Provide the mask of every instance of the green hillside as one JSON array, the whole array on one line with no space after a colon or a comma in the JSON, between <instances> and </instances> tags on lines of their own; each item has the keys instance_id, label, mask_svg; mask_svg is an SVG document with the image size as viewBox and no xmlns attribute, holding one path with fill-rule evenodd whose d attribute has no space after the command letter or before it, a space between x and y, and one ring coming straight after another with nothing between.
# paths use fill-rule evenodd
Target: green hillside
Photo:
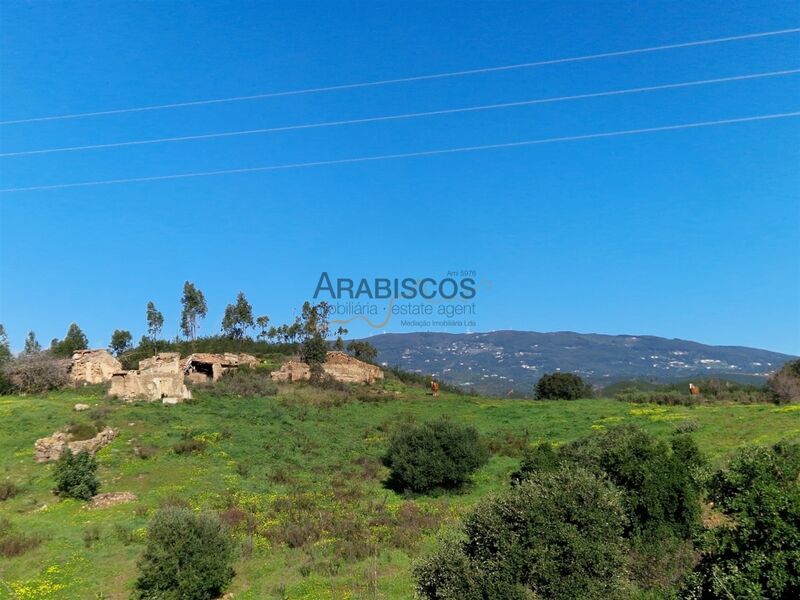
<instances>
[{"instance_id":1,"label":"green hillside","mask_svg":"<svg viewBox=\"0 0 800 600\"><path fill-rule=\"evenodd\" d=\"M107 400L99 387L42 396L0 396L0 481L14 482L20 493L0 504L0 510L14 530L43 541L22 555L0 560L0 597L27 599L127 598L131 590L148 520L156 508L170 503L215 510L234 528L241 549L231 590L237 599L412 598L411 562L432 547L438 530L452 523L480 498L506 487L524 449L537 441L565 442L617 423L635 423L664 437L682 423L713 462L720 465L733 450L747 444L766 444L800 434L800 406L771 404L680 406L638 405L607 399L573 401L511 401L447 394L434 398L426 391L391 378L369 389L325 390L300 384L280 387L277 396L262 398L217 397L199 392L193 401L181 405L129 404ZM464 493L409 498L384 488L387 471L379 462L390 435L408 424L443 417L475 426L487 440L493 456ZM98 453L101 492L128 491L137 495L138 500L92 511L76 500L60 500L52 494L52 464L36 464L33 459L34 442L71 422L88 423L93 420L120 429L119 437ZM172 448L183 439L200 440L201 452L178 454ZM88 403L93 409L78 413L72 410L76 402Z\"/></svg>"}]
</instances>

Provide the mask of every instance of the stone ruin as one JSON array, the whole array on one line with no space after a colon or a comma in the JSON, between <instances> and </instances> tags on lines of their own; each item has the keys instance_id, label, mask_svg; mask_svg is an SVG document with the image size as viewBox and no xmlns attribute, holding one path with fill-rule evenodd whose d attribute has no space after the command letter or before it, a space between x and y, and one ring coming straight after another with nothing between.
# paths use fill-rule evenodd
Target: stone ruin
<instances>
[{"instance_id":1,"label":"stone ruin","mask_svg":"<svg viewBox=\"0 0 800 600\"><path fill-rule=\"evenodd\" d=\"M140 361L138 370L115 372L111 378L111 387L108 394L127 400L141 399L151 401L155 401L172 398L179 400L191 399L191 394L185 384L183 366L179 352L166 352Z\"/></svg>"},{"instance_id":2,"label":"stone ruin","mask_svg":"<svg viewBox=\"0 0 800 600\"><path fill-rule=\"evenodd\" d=\"M385 378L383 372L379 367L359 360L342 351L329 351L322 366L323 371L335 380L346 383L362 383L371 384L375 381ZM290 360L282 365L280 369L271 373L272 380L276 382L285 382L306 381L310 379L311 370L307 363L297 360Z\"/></svg>"},{"instance_id":3,"label":"stone ruin","mask_svg":"<svg viewBox=\"0 0 800 600\"><path fill-rule=\"evenodd\" d=\"M308 364L301 361L292 359L284 363L279 370L273 371L270 375L273 382L288 383L299 381L306 381L310 379L311 372Z\"/></svg>"},{"instance_id":4,"label":"stone ruin","mask_svg":"<svg viewBox=\"0 0 800 600\"><path fill-rule=\"evenodd\" d=\"M97 384L106 382L111 380L113 374L121 370L123 365L105 349L100 349L90 350L86 349L77 351L73 354L69 371L70 380L75 383L83 382L91 384Z\"/></svg>"},{"instance_id":5,"label":"stone ruin","mask_svg":"<svg viewBox=\"0 0 800 600\"><path fill-rule=\"evenodd\" d=\"M35 443L35 459L37 463L41 463L51 461L58 460L64 452L65 448L69 448L73 454L78 454L82 451L86 451L93 455L101 448L108 444L115 439L118 433L116 430L106 427L93 438L85 440L72 440L72 435L61 431L55 432L52 436L38 439Z\"/></svg>"},{"instance_id":6,"label":"stone ruin","mask_svg":"<svg viewBox=\"0 0 800 600\"><path fill-rule=\"evenodd\" d=\"M183 372L191 383L206 383L216 381L226 372L245 366L253 368L259 364L258 359L251 355L242 353L238 354L232 353L217 354L207 353L195 353L183 360Z\"/></svg>"}]
</instances>

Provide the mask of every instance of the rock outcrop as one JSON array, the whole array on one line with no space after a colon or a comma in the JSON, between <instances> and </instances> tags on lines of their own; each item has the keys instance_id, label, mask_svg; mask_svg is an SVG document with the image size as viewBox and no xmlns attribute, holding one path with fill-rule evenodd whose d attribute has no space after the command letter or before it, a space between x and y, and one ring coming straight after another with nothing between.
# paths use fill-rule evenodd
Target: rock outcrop
<instances>
[{"instance_id":1,"label":"rock outcrop","mask_svg":"<svg viewBox=\"0 0 800 600\"><path fill-rule=\"evenodd\" d=\"M226 353L222 354L202 353L195 353L183 360L183 371L192 383L205 383L218 380L225 373L243 366L254 367L260 363L254 356L247 354Z\"/></svg>"},{"instance_id":2,"label":"rock outcrop","mask_svg":"<svg viewBox=\"0 0 800 600\"><path fill-rule=\"evenodd\" d=\"M157 401L166 398L173 398L188 399L192 396L184 382L184 373L180 353L168 352L158 354L153 357L140 361L138 370L132 371L119 371L112 376L109 394L127 400L140 400Z\"/></svg>"},{"instance_id":3,"label":"rock outcrop","mask_svg":"<svg viewBox=\"0 0 800 600\"><path fill-rule=\"evenodd\" d=\"M119 504L136 500L137 496L130 492L107 492L98 494L92 497L91 502L86 507L89 509L96 509L107 508Z\"/></svg>"},{"instance_id":4,"label":"rock outcrop","mask_svg":"<svg viewBox=\"0 0 800 600\"><path fill-rule=\"evenodd\" d=\"M73 383L83 382L93 384L103 383L111 380L112 375L122 369L122 364L106 350L102 349L88 350L78 350L73 354L71 364L69 368L69 374L70 378Z\"/></svg>"},{"instance_id":5,"label":"rock outcrop","mask_svg":"<svg viewBox=\"0 0 800 600\"><path fill-rule=\"evenodd\" d=\"M328 351L325 363L322 366L324 372L335 380L346 383L365 383L370 384L377 380L383 379L384 375L382 370L378 367L359 360L341 351ZM280 369L271 373L272 380L276 382L283 382L306 381L310 379L310 368L307 363L296 360L290 360L282 365Z\"/></svg>"},{"instance_id":6,"label":"rock outcrop","mask_svg":"<svg viewBox=\"0 0 800 600\"><path fill-rule=\"evenodd\" d=\"M56 432L52 436L38 439L35 443L35 461L39 463L58 460L64 452L65 448L69 448L72 453L75 454L86 451L93 455L101 448L108 444L116 438L118 431L108 427L99 432L95 437L85 440L72 440L70 434L63 432Z\"/></svg>"}]
</instances>

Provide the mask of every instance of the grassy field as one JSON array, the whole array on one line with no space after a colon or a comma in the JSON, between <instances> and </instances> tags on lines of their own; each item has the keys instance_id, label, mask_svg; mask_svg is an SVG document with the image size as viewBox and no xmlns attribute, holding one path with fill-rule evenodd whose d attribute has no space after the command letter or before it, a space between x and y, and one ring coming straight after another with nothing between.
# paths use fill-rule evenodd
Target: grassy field
<instances>
[{"instance_id":1,"label":"grassy field","mask_svg":"<svg viewBox=\"0 0 800 600\"><path fill-rule=\"evenodd\" d=\"M434 399L423 390L387 380L369 397L301 386L284 387L272 398L237 399L202 396L184 405L127 404L106 400L101 389L53 393L45 397L0 397L0 479L13 482L22 489L17 496L0 504L0 512L17 531L43 536L41 544L18 557L0 559L0 598L127 598L131 590L149 516L160 505L185 501L192 507L217 510L234 529L242 547L231 589L236 599L412 598L411 562L434 544L437 531L453 522L479 499L506 486L525 446L543 440L564 442L615 424L634 422L660 435L668 435L678 424L690 422L697 442L714 464L720 464L735 449L746 444L765 444L800 435L799 406L779 407L767 404L683 407L630 404L608 399L555 402L491 399L444 394ZM476 474L473 485L461 494L411 498L396 494L382 485L387 473L379 461L391 433L409 423L443 417L476 426L492 449L491 462ZM131 491L139 497L136 501L91 511L78 501L57 499L52 493L52 466L33 462L34 441L73 421L88 421L94 417L120 430L119 438L98 453L102 491ZM184 435L207 442L202 453L177 454L171 449ZM75 414L75 402L89 403L93 410ZM85 541L86 532L98 532L98 540Z\"/></svg>"}]
</instances>

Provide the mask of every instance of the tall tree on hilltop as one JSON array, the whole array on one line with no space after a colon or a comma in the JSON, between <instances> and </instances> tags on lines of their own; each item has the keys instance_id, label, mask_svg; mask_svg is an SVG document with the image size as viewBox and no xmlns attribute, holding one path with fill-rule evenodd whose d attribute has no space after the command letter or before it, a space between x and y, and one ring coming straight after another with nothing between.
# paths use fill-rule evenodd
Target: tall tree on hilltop
<instances>
[{"instance_id":1,"label":"tall tree on hilltop","mask_svg":"<svg viewBox=\"0 0 800 600\"><path fill-rule=\"evenodd\" d=\"M113 332L109 346L110 351L117 356L132 348L132 336L130 332L126 330L120 330L118 329Z\"/></svg>"},{"instance_id":2,"label":"tall tree on hilltop","mask_svg":"<svg viewBox=\"0 0 800 600\"><path fill-rule=\"evenodd\" d=\"M34 331L29 331L24 345L23 354L28 355L36 354L41 351L41 346L37 340Z\"/></svg>"},{"instance_id":3,"label":"tall tree on hilltop","mask_svg":"<svg viewBox=\"0 0 800 600\"><path fill-rule=\"evenodd\" d=\"M161 312L157 309L151 300L147 305L147 327L148 333L153 344L154 354L157 353L157 340L163 326L164 318Z\"/></svg>"},{"instance_id":4,"label":"tall tree on hilltop","mask_svg":"<svg viewBox=\"0 0 800 600\"><path fill-rule=\"evenodd\" d=\"M193 341L196 339L197 333L199 326L199 319L205 318L207 314L207 306L205 298L203 294L193 283L186 281L183 290L183 295L181 301L183 307L181 317L181 322L180 326L184 336Z\"/></svg>"},{"instance_id":5,"label":"tall tree on hilltop","mask_svg":"<svg viewBox=\"0 0 800 600\"><path fill-rule=\"evenodd\" d=\"M268 329L268 325L270 321L269 317L265 315L261 315L255 319L255 323L259 331L257 335L257 339L261 340L268 339L270 330Z\"/></svg>"},{"instance_id":6,"label":"tall tree on hilltop","mask_svg":"<svg viewBox=\"0 0 800 600\"><path fill-rule=\"evenodd\" d=\"M51 352L54 356L65 357L71 357L76 350L80 350L88 348L88 338L76 323L72 322L70 325L64 339L60 341L56 339L51 344Z\"/></svg>"},{"instance_id":7,"label":"tall tree on hilltop","mask_svg":"<svg viewBox=\"0 0 800 600\"><path fill-rule=\"evenodd\" d=\"M228 336L234 339L243 339L246 335L247 329L254 326L252 306L247 300L243 292L238 293L236 303L227 305L222 322L222 330Z\"/></svg>"},{"instance_id":8,"label":"tall tree on hilltop","mask_svg":"<svg viewBox=\"0 0 800 600\"><path fill-rule=\"evenodd\" d=\"M0 364L12 357L9 341L5 330L3 325L0 323Z\"/></svg>"}]
</instances>

